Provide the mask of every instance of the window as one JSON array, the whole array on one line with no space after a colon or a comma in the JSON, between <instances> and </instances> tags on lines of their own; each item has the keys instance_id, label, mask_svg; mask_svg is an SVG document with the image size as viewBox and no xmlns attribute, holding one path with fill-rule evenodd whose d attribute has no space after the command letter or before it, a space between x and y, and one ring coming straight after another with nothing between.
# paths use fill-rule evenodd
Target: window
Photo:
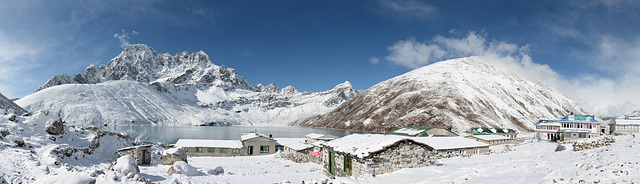
<instances>
[{"instance_id":1,"label":"window","mask_svg":"<svg viewBox=\"0 0 640 184\"><path fill-rule=\"evenodd\" d=\"M240 149L232 149L232 153L234 154L238 154L240 151Z\"/></svg>"},{"instance_id":2,"label":"window","mask_svg":"<svg viewBox=\"0 0 640 184\"><path fill-rule=\"evenodd\" d=\"M221 148L219 149L220 153L227 153L227 148Z\"/></svg>"},{"instance_id":3,"label":"window","mask_svg":"<svg viewBox=\"0 0 640 184\"><path fill-rule=\"evenodd\" d=\"M459 153L462 154L466 154L466 150L459 150Z\"/></svg>"},{"instance_id":4,"label":"window","mask_svg":"<svg viewBox=\"0 0 640 184\"><path fill-rule=\"evenodd\" d=\"M210 153L214 153L215 152L215 148L207 148L207 152Z\"/></svg>"},{"instance_id":5,"label":"window","mask_svg":"<svg viewBox=\"0 0 640 184\"><path fill-rule=\"evenodd\" d=\"M203 148L201 147L196 147L195 150L195 152L203 152Z\"/></svg>"},{"instance_id":6,"label":"window","mask_svg":"<svg viewBox=\"0 0 640 184\"><path fill-rule=\"evenodd\" d=\"M477 148L474 149L474 154L478 154L479 153L479 149Z\"/></svg>"},{"instance_id":7,"label":"window","mask_svg":"<svg viewBox=\"0 0 640 184\"><path fill-rule=\"evenodd\" d=\"M260 146L260 153L269 153L269 146Z\"/></svg>"}]
</instances>

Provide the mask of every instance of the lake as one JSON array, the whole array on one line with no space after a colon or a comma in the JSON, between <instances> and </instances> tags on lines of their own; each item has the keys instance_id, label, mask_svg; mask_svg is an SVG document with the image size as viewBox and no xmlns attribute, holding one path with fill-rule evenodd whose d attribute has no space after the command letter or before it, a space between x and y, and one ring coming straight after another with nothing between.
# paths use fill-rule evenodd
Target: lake
<instances>
[{"instance_id":1,"label":"lake","mask_svg":"<svg viewBox=\"0 0 640 184\"><path fill-rule=\"evenodd\" d=\"M320 133L334 135L340 137L355 133L363 133L360 132L313 128L292 126L177 126L106 126L99 129L108 131L125 133L139 140L153 142L159 142L165 144L175 144L178 138L185 139L206 139L229 140L239 140L241 134L247 133L252 131L256 131L267 136L271 135L275 138L304 138L306 134L313 133Z\"/></svg>"}]
</instances>

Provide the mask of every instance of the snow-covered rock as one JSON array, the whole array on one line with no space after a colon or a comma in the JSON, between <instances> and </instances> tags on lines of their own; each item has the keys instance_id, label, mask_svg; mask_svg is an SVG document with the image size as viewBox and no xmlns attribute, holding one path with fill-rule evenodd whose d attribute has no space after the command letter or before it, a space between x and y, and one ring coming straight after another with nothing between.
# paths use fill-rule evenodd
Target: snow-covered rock
<instances>
[{"instance_id":1,"label":"snow-covered rock","mask_svg":"<svg viewBox=\"0 0 640 184\"><path fill-rule=\"evenodd\" d=\"M23 109L23 108L16 104L11 100L6 97L1 93L0 94L0 113L6 113L7 111L11 111L8 113L14 113L20 115L27 113L27 111Z\"/></svg>"},{"instance_id":2,"label":"snow-covered rock","mask_svg":"<svg viewBox=\"0 0 640 184\"><path fill-rule=\"evenodd\" d=\"M207 170L207 174L212 175L217 175L222 174L224 173L224 169L220 166L216 167L217 168Z\"/></svg>"},{"instance_id":3,"label":"snow-covered rock","mask_svg":"<svg viewBox=\"0 0 640 184\"><path fill-rule=\"evenodd\" d=\"M178 174L180 174L188 176L192 176L201 175L202 173L192 166L187 163L183 161L180 161L176 162L171 166L167 172L167 175Z\"/></svg>"},{"instance_id":4,"label":"snow-covered rock","mask_svg":"<svg viewBox=\"0 0 640 184\"><path fill-rule=\"evenodd\" d=\"M284 124L306 117L327 112L355 95L355 91L348 81L328 91L311 93L301 93L290 85L281 90L275 84L254 86L231 68L215 65L210 60L208 55L201 51L191 54L184 52L173 55L157 53L153 48L140 44L125 47L122 53L107 64L98 67L91 65L82 73L78 73L72 78L64 74L54 76L34 93L16 101L20 105L31 111L49 110L53 112L59 112L68 125L74 125L240 125L263 125Z\"/></svg>"},{"instance_id":5,"label":"snow-covered rock","mask_svg":"<svg viewBox=\"0 0 640 184\"><path fill-rule=\"evenodd\" d=\"M58 135L62 133L63 129L64 122L61 117L56 120L54 119L50 119L50 120L46 122L45 129L47 133L54 135Z\"/></svg>"},{"instance_id":6,"label":"snow-covered rock","mask_svg":"<svg viewBox=\"0 0 640 184\"><path fill-rule=\"evenodd\" d=\"M548 87L525 80L504 70L488 64L482 57L469 57L439 62L417 69L377 84L345 102L330 112L298 121L294 125L352 130L385 132L403 126L453 126L453 131L462 132L472 127L498 127L513 128L523 131L532 131L534 127L533 123L540 119L553 119L572 113L583 113L582 109L573 101Z\"/></svg>"},{"instance_id":7,"label":"snow-covered rock","mask_svg":"<svg viewBox=\"0 0 640 184\"><path fill-rule=\"evenodd\" d=\"M119 172L124 174L127 175L130 173L132 174L136 174L140 172L140 170L137 164L137 161L130 155L126 155L117 159L109 168L111 170Z\"/></svg>"},{"instance_id":8,"label":"snow-covered rock","mask_svg":"<svg viewBox=\"0 0 640 184\"><path fill-rule=\"evenodd\" d=\"M187 159L186 150L182 148L170 148L172 149L165 150L162 155L161 158L163 166L164 165L172 165L176 162L181 161L187 162Z\"/></svg>"}]
</instances>

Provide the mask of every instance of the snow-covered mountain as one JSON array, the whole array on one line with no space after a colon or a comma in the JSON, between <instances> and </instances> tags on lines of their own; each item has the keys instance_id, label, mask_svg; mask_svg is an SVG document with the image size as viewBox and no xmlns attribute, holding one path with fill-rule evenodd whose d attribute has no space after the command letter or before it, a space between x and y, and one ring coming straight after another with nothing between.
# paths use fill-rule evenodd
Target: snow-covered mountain
<instances>
[{"instance_id":1,"label":"snow-covered mountain","mask_svg":"<svg viewBox=\"0 0 640 184\"><path fill-rule=\"evenodd\" d=\"M87 67L83 73L78 73L73 77L63 74L54 76L32 94L15 102L30 111L45 110L60 112L67 123L87 125L238 125L282 125L303 118L327 112L355 95L355 91L349 82L341 83L329 91L311 93L307 92L302 93L290 85L280 90L274 83L266 86L259 84L255 86L230 68L213 64L205 53L201 51L191 54L184 52L173 55L157 53L153 48L138 43L127 47L106 65Z\"/></svg>"},{"instance_id":2,"label":"snow-covered mountain","mask_svg":"<svg viewBox=\"0 0 640 184\"><path fill-rule=\"evenodd\" d=\"M16 104L11 100L6 97L1 93L0 94L0 109L2 109L2 111L0 112L4 113L4 111L10 110L14 112L11 112L20 115L27 113L28 112L21 107Z\"/></svg>"},{"instance_id":3,"label":"snow-covered mountain","mask_svg":"<svg viewBox=\"0 0 640 184\"><path fill-rule=\"evenodd\" d=\"M554 119L572 113L583 113L582 109L573 101L559 93L543 85L536 84L518 77L504 70L490 65L482 57L468 57L438 62L406 73L375 85L343 103L337 108L328 113L297 121L293 125L340 129L370 131L386 131L403 126L417 125L422 126L453 126L454 131L461 132L469 128L478 126L514 128L523 131L531 131L534 127L534 123L540 119Z\"/></svg>"}]
</instances>

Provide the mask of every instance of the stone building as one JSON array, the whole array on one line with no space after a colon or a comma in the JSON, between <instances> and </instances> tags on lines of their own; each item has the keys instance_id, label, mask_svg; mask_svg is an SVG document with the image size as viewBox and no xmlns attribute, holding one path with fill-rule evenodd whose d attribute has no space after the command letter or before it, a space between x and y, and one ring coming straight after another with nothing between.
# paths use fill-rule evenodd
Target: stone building
<instances>
[{"instance_id":1,"label":"stone building","mask_svg":"<svg viewBox=\"0 0 640 184\"><path fill-rule=\"evenodd\" d=\"M640 117L634 116L626 116L614 119L610 125L610 129L612 134L623 134L636 133L640 133Z\"/></svg>"},{"instance_id":2,"label":"stone building","mask_svg":"<svg viewBox=\"0 0 640 184\"><path fill-rule=\"evenodd\" d=\"M324 174L331 177L340 176L358 176L366 174L378 175L395 171L404 168L412 168L428 166L436 163L436 153L433 148L405 136L372 134L354 134L328 142L323 143L322 165Z\"/></svg>"},{"instance_id":3,"label":"stone building","mask_svg":"<svg viewBox=\"0 0 640 184\"><path fill-rule=\"evenodd\" d=\"M310 144L308 144L306 139L304 138L275 138L276 142L276 147L281 147L282 151L285 153L291 153L295 152L305 154L309 154L311 150L312 151L314 146Z\"/></svg>"},{"instance_id":4,"label":"stone building","mask_svg":"<svg viewBox=\"0 0 640 184\"><path fill-rule=\"evenodd\" d=\"M216 140L194 139L180 139L176 142L175 147L182 147L185 149L188 156L212 156L216 157L233 156L244 156L261 155L272 154L276 152L275 140L264 135L256 133L248 133L248 134L241 135L241 140Z\"/></svg>"},{"instance_id":5,"label":"stone building","mask_svg":"<svg viewBox=\"0 0 640 184\"><path fill-rule=\"evenodd\" d=\"M486 144L495 145L511 143L513 142L513 139L509 137L497 135L468 135L470 136L465 136L465 138L472 139Z\"/></svg>"},{"instance_id":6,"label":"stone building","mask_svg":"<svg viewBox=\"0 0 640 184\"><path fill-rule=\"evenodd\" d=\"M136 160L138 165L143 165L152 163L151 162L151 149L152 145L142 145L138 146L128 147L117 150L117 154L119 158L126 155L130 155Z\"/></svg>"},{"instance_id":7,"label":"stone building","mask_svg":"<svg viewBox=\"0 0 640 184\"><path fill-rule=\"evenodd\" d=\"M442 128L438 127L433 127L411 126L405 126L392 131L388 132L389 134L404 135L414 137L425 137L429 136L442 137L442 136L446 137L459 136L451 131L451 127Z\"/></svg>"},{"instance_id":8,"label":"stone building","mask_svg":"<svg viewBox=\"0 0 640 184\"><path fill-rule=\"evenodd\" d=\"M599 136L606 133L606 129L602 129L599 121L595 119L594 115L571 115L558 120L541 120L536 123L536 127L535 132L538 139L542 140L561 141L565 141L574 140L582 138L590 138Z\"/></svg>"},{"instance_id":9,"label":"stone building","mask_svg":"<svg viewBox=\"0 0 640 184\"><path fill-rule=\"evenodd\" d=\"M479 135L498 135L512 138L516 138L518 134L517 130L506 128L495 128L479 127L474 127L464 132L468 134Z\"/></svg>"},{"instance_id":10,"label":"stone building","mask_svg":"<svg viewBox=\"0 0 640 184\"><path fill-rule=\"evenodd\" d=\"M313 146L313 150L312 150L309 152L313 155L321 155L322 153L322 147L323 149L322 143L324 143L338 138L339 137L327 134L313 133L311 133L306 135L306 139L307 143Z\"/></svg>"},{"instance_id":11,"label":"stone building","mask_svg":"<svg viewBox=\"0 0 640 184\"><path fill-rule=\"evenodd\" d=\"M452 154L467 155L480 154L489 152L489 144L458 136L459 137L416 137L411 139L424 144L434 149L437 153L444 154Z\"/></svg>"}]
</instances>

